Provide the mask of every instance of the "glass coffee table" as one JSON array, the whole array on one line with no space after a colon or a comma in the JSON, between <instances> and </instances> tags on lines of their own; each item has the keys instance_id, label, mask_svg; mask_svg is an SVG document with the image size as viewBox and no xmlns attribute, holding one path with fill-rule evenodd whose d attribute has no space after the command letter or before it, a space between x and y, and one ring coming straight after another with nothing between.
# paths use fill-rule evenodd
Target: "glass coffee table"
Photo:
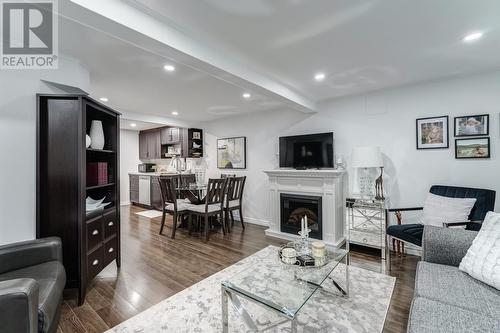
<instances>
[{"instance_id":1,"label":"glass coffee table","mask_svg":"<svg viewBox=\"0 0 500 333\"><path fill-rule=\"evenodd\" d=\"M242 271L221 283L222 318L223 332L228 332L228 305L229 299L250 330L254 332L259 330L254 321L242 304L239 299L241 297L283 316L284 320L265 328L266 329L279 325L286 321L291 321L292 333L297 331L295 318L302 307L318 289L323 288L323 284L331 282L336 289L340 292L339 297L349 297L349 251L341 249L328 252L327 263L321 267L303 267L283 264L277 255L267 258L258 265ZM345 266L345 282L343 288L330 276L342 261Z\"/></svg>"}]
</instances>

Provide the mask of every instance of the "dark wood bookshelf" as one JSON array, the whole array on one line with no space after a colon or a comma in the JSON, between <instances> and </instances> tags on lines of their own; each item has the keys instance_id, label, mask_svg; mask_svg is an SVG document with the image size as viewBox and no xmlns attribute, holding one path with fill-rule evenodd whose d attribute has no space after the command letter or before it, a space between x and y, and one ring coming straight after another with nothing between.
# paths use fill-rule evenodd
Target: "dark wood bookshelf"
<instances>
[{"instance_id":1,"label":"dark wood bookshelf","mask_svg":"<svg viewBox=\"0 0 500 333\"><path fill-rule=\"evenodd\" d=\"M84 304L87 286L93 278L109 264L114 261L120 266L121 257L120 244L120 216L119 145L119 113L85 95L65 94L60 95L48 94L37 94L37 188L36 211L36 230L37 238L56 236L61 238L63 247L63 262L67 277L67 289L78 289L78 305ZM107 163L107 183L102 185L87 186L87 168L93 163ZM101 121L105 140L103 149L86 148L86 134L90 134L90 128L93 120ZM92 212L87 216L86 207L86 196L96 199L103 199L111 204L101 211Z\"/></svg>"}]
</instances>

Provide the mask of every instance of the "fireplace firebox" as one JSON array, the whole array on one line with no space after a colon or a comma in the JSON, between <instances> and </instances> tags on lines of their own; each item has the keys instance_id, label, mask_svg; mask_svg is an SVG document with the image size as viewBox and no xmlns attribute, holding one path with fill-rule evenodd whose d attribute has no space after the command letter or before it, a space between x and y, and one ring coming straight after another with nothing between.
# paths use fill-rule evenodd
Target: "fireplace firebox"
<instances>
[{"instance_id":1,"label":"fireplace firebox","mask_svg":"<svg viewBox=\"0 0 500 333\"><path fill-rule=\"evenodd\" d=\"M280 200L281 231L295 235L301 230L301 219L307 214L308 226L311 231L309 237L317 239L322 239L322 197L318 196L310 196L290 194L280 193Z\"/></svg>"}]
</instances>

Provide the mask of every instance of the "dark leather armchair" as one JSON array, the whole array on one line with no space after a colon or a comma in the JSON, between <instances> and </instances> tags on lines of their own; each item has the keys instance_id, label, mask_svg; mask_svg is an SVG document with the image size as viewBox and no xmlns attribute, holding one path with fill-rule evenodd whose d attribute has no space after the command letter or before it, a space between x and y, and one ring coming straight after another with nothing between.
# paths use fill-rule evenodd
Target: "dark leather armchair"
<instances>
[{"instance_id":1,"label":"dark leather armchair","mask_svg":"<svg viewBox=\"0 0 500 333\"><path fill-rule=\"evenodd\" d=\"M492 190L471 188L440 185L433 185L429 192L433 194L453 198L477 198L476 202L470 213L468 221L453 223L445 223L444 227L465 225L467 230L472 230L477 231L481 228L481 224L487 212L494 210L496 192ZM412 207L408 208L393 208L388 211L394 212L398 220L398 225L389 226L386 233L395 240L411 243L418 246L422 246L422 236L424 225L420 224L401 224L401 212L408 211L422 210L424 207Z\"/></svg>"},{"instance_id":2,"label":"dark leather armchair","mask_svg":"<svg viewBox=\"0 0 500 333\"><path fill-rule=\"evenodd\" d=\"M0 333L19 333L56 332L58 325L63 292L66 281L66 276L62 261L62 246L59 238L46 238L36 240L16 243L0 247Z\"/></svg>"}]
</instances>

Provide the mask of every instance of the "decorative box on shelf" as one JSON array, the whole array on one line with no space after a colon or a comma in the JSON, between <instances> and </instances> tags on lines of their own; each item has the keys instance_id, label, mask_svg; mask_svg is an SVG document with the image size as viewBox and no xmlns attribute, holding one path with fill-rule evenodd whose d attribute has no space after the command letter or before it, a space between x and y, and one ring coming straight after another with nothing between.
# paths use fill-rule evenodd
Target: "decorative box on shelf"
<instances>
[{"instance_id":1,"label":"decorative box on shelf","mask_svg":"<svg viewBox=\"0 0 500 333\"><path fill-rule=\"evenodd\" d=\"M388 199L383 200L354 198L346 198L347 214L347 228L346 232L349 240L349 243L373 248L380 249L382 261L388 257L386 252L388 249L386 242L386 232L388 221L387 209Z\"/></svg>"}]
</instances>

